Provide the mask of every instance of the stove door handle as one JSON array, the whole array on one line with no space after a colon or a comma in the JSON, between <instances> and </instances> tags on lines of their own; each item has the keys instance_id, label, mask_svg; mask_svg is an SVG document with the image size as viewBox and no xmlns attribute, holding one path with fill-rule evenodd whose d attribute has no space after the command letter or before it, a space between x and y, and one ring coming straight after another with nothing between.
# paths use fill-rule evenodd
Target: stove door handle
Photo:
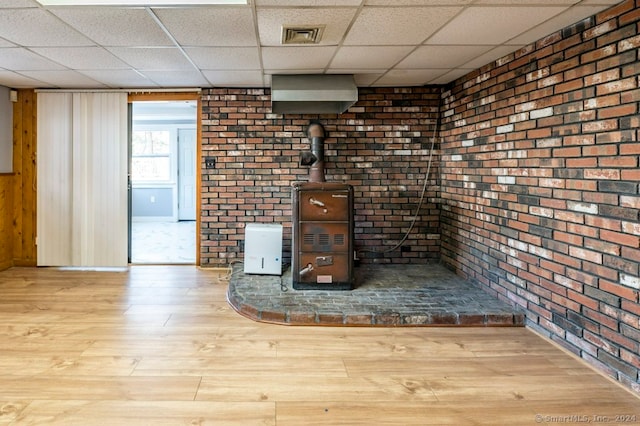
<instances>
[{"instance_id":1,"label":"stove door handle","mask_svg":"<svg viewBox=\"0 0 640 426\"><path fill-rule=\"evenodd\" d=\"M315 205L321 207L325 207L325 204L322 202L312 197L312 198L309 199L309 203L313 205Z\"/></svg>"}]
</instances>

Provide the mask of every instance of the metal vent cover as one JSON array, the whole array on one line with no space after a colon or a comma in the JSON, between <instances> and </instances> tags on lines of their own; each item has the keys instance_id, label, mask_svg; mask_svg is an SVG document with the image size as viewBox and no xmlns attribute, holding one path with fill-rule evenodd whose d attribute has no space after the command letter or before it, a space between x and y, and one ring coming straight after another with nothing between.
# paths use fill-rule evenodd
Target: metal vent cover
<instances>
[{"instance_id":1,"label":"metal vent cover","mask_svg":"<svg viewBox=\"0 0 640 426\"><path fill-rule=\"evenodd\" d=\"M342 113L358 101L358 90L353 75L327 74L311 74L283 75L273 74L271 84L271 100L272 112L276 114L329 114Z\"/></svg>"},{"instance_id":2,"label":"metal vent cover","mask_svg":"<svg viewBox=\"0 0 640 426\"><path fill-rule=\"evenodd\" d=\"M316 26L303 27L301 26L282 26L282 33L281 44L285 45L296 44L318 44L320 41L326 25L318 25Z\"/></svg>"}]
</instances>

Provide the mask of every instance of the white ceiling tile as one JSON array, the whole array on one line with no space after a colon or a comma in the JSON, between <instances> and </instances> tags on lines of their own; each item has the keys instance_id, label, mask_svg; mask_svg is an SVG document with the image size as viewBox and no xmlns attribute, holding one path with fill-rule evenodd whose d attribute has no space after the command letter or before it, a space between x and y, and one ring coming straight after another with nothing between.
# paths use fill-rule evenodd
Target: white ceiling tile
<instances>
[{"instance_id":1,"label":"white ceiling tile","mask_svg":"<svg viewBox=\"0 0 640 426\"><path fill-rule=\"evenodd\" d=\"M353 73L355 82L356 82L356 86L361 87L368 87L375 83L384 73L383 71L374 73L366 72L357 72Z\"/></svg>"},{"instance_id":2,"label":"white ceiling tile","mask_svg":"<svg viewBox=\"0 0 640 426\"><path fill-rule=\"evenodd\" d=\"M32 48L33 51L58 63L69 68L78 70L81 69L87 70L110 69L122 69L130 67L102 47L45 47L43 48Z\"/></svg>"},{"instance_id":3,"label":"white ceiling tile","mask_svg":"<svg viewBox=\"0 0 640 426\"><path fill-rule=\"evenodd\" d=\"M109 46L163 46L174 45L169 38L156 23L146 9L134 8L94 7L90 8L55 8L51 9L53 13L97 43Z\"/></svg>"},{"instance_id":4,"label":"white ceiling tile","mask_svg":"<svg viewBox=\"0 0 640 426\"><path fill-rule=\"evenodd\" d=\"M14 88L28 88L45 87L49 87L44 83L35 79L10 71L0 70L0 80L3 86Z\"/></svg>"},{"instance_id":5,"label":"white ceiling tile","mask_svg":"<svg viewBox=\"0 0 640 426\"><path fill-rule=\"evenodd\" d=\"M256 70L261 68L259 48L254 47L194 47L185 49L186 54L190 57L197 66L202 69L213 70Z\"/></svg>"},{"instance_id":6,"label":"white ceiling tile","mask_svg":"<svg viewBox=\"0 0 640 426\"><path fill-rule=\"evenodd\" d=\"M281 46L281 29L283 25L298 26L304 27L318 25L326 25L321 39L318 45L336 45L340 43L343 38L346 31L356 12L357 8L335 8L331 9L321 8L301 8L299 9L287 8L268 9L260 8L257 15L261 46Z\"/></svg>"},{"instance_id":7,"label":"white ceiling tile","mask_svg":"<svg viewBox=\"0 0 640 426\"><path fill-rule=\"evenodd\" d=\"M34 8L27 9L3 9L0 15L0 36L16 44L23 46L85 46L94 44L88 39L59 20L44 9Z\"/></svg>"},{"instance_id":8,"label":"white ceiling tile","mask_svg":"<svg viewBox=\"0 0 640 426\"><path fill-rule=\"evenodd\" d=\"M180 8L154 9L154 11L168 30L179 43L186 46L216 46L220 47L239 46L257 46L257 38L253 21L252 11L250 7L229 7L201 8L195 7L193 8Z\"/></svg>"},{"instance_id":9,"label":"white ceiling tile","mask_svg":"<svg viewBox=\"0 0 640 426\"><path fill-rule=\"evenodd\" d=\"M111 88L116 88L137 87L142 88L155 87L159 87L158 85L133 70L91 70L89 71L82 71L82 74Z\"/></svg>"},{"instance_id":10,"label":"white ceiling tile","mask_svg":"<svg viewBox=\"0 0 640 426\"><path fill-rule=\"evenodd\" d=\"M97 89L106 88L106 86L78 72L70 70L61 70L59 71L25 71L23 75L45 82L50 87L77 89Z\"/></svg>"},{"instance_id":11,"label":"white ceiling tile","mask_svg":"<svg viewBox=\"0 0 640 426\"><path fill-rule=\"evenodd\" d=\"M389 70L385 69L374 70L370 69L349 69L331 69L327 71L327 74L332 74L353 75L357 87L366 87L370 86Z\"/></svg>"},{"instance_id":12,"label":"white ceiling tile","mask_svg":"<svg viewBox=\"0 0 640 426\"><path fill-rule=\"evenodd\" d=\"M0 47L17 47L17 45L9 41L2 38L0 38Z\"/></svg>"},{"instance_id":13,"label":"white ceiling tile","mask_svg":"<svg viewBox=\"0 0 640 426\"><path fill-rule=\"evenodd\" d=\"M26 49L14 47L16 48L0 48L0 67L19 71L32 70L60 70L65 68Z\"/></svg>"},{"instance_id":14,"label":"white ceiling tile","mask_svg":"<svg viewBox=\"0 0 640 426\"><path fill-rule=\"evenodd\" d=\"M317 7L340 6L359 6L362 0L254 0L257 7L266 6L273 6L296 7Z\"/></svg>"},{"instance_id":15,"label":"white ceiling tile","mask_svg":"<svg viewBox=\"0 0 640 426\"><path fill-rule=\"evenodd\" d=\"M30 7L35 8L39 6L32 0L2 0L2 3L0 3L0 9L5 8L13 8L26 7L24 8Z\"/></svg>"},{"instance_id":16,"label":"white ceiling tile","mask_svg":"<svg viewBox=\"0 0 640 426\"><path fill-rule=\"evenodd\" d=\"M413 48L413 46L344 46L339 49L331 63L331 68L351 68L372 69L389 68L393 66L408 54Z\"/></svg>"},{"instance_id":17,"label":"white ceiling tile","mask_svg":"<svg viewBox=\"0 0 640 426\"><path fill-rule=\"evenodd\" d=\"M194 70L192 71L184 70L182 71L146 71L142 74L161 87L207 87L210 85L199 71Z\"/></svg>"},{"instance_id":18,"label":"white ceiling tile","mask_svg":"<svg viewBox=\"0 0 640 426\"><path fill-rule=\"evenodd\" d=\"M583 0L581 4L582 5L593 5L608 6L615 5L622 2L620 1L622 0Z\"/></svg>"},{"instance_id":19,"label":"white ceiling tile","mask_svg":"<svg viewBox=\"0 0 640 426\"><path fill-rule=\"evenodd\" d=\"M575 6L531 29L510 40L509 44L528 44L545 37L559 30L584 19L599 12L603 8L596 6Z\"/></svg>"},{"instance_id":20,"label":"white ceiling tile","mask_svg":"<svg viewBox=\"0 0 640 426\"><path fill-rule=\"evenodd\" d=\"M438 77L447 71L441 69L435 70L425 69L423 70L392 70L376 81L376 85L387 86L408 86L423 85L430 80Z\"/></svg>"},{"instance_id":21,"label":"white ceiling tile","mask_svg":"<svg viewBox=\"0 0 640 426\"><path fill-rule=\"evenodd\" d=\"M580 0L477 0L474 4L474 6L483 5L514 5L518 6L525 5L534 5L538 6L542 5L559 6L565 5L570 6L580 2Z\"/></svg>"},{"instance_id":22,"label":"white ceiling tile","mask_svg":"<svg viewBox=\"0 0 640 426\"><path fill-rule=\"evenodd\" d=\"M17 47L15 44L8 41L4 39L0 38L0 47Z\"/></svg>"},{"instance_id":23,"label":"white ceiling tile","mask_svg":"<svg viewBox=\"0 0 640 426\"><path fill-rule=\"evenodd\" d=\"M460 45L467 44L471 45L478 44L501 44L515 37L527 29L522 23L527 21L528 29L543 22L566 9L566 7L469 7L456 17L428 40L428 44L456 44ZM466 29L461 32L461 28Z\"/></svg>"},{"instance_id":24,"label":"white ceiling tile","mask_svg":"<svg viewBox=\"0 0 640 426\"><path fill-rule=\"evenodd\" d=\"M147 70L160 70L164 69L171 70L193 69L193 66L177 47L137 48L139 47L113 47L108 49L111 53L130 66L138 69Z\"/></svg>"},{"instance_id":25,"label":"white ceiling tile","mask_svg":"<svg viewBox=\"0 0 640 426\"><path fill-rule=\"evenodd\" d=\"M266 47L262 49L263 65L266 69L306 69L319 68L323 69L327 67L337 48L332 46L303 46L301 47Z\"/></svg>"},{"instance_id":26,"label":"white ceiling tile","mask_svg":"<svg viewBox=\"0 0 640 426\"><path fill-rule=\"evenodd\" d=\"M220 87L263 87L263 82L262 73L260 70L246 71L223 71L205 70L203 73L207 79L212 85Z\"/></svg>"},{"instance_id":27,"label":"white ceiling tile","mask_svg":"<svg viewBox=\"0 0 640 426\"><path fill-rule=\"evenodd\" d=\"M449 68L459 66L491 50L495 46L442 46L423 46L419 47L401 62L396 67L405 69L414 68Z\"/></svg>"},{"instance_id":28,"label":"white ceiling tile","mask_svg":"<svg viewBox=\"0 0 640 426\"><path fill-rule=\"evenodd\" d=\"M489 51L484 54L477 57L468 62L462 64L461 68L466 68L477 69L514 52L523 46L515 46L505 45L503 46L499 46Z\"/></svg>"},{"instance_id":29,"label":"white ceiling tile","mask_svg":"<svg viewBox=\"0 0 640 426\"><path fill-rule=\"evenodd\" d=\"M323 74L325 70L320 68L316 69L311 68L309 69L298 69L290 68L284 69L265 69L265 76L269 76L269 80L271 75L292 74L292 75L299 74Z\"/></svg>"},{"instance_id":30,"label":"white ceiling tile","mask_svg":"<svg viewBox=\"0 0 640 426\"><path fill-rule=\"evenodd\" d=\"M379 75L384 74L388 70L387 68L381 69L370 69L348 68L337 68L333 69L327 70L327 74L364 74Z\"/></svg>"},{"instance_id":31,"label":"white ceiling tile","mask_svg":"<svg viewBox=\"0 0 640 426\"><path fill-rule=\"evenodd\" d=\"M393 7L365 7L355 21L345 40L345 45L397 45L420 44L462 9L458 7L411 7L407 8Z\"/></svg>"},{"instance_id":32,"label":"white ceiling tile","mask_svg":"<svg viewBox=\"0 0 640 426\"><path fill-rule=\"evenodd\" d=\"M365 0L364 4L372 6L432 6L445 5L449 6L454 5L454 6L467 5L472 3L477 0Z\"/></svg>"},{"instance_id":33,"label":"white ceiling tile","mask_svg":"<svg viewBox=\"0 0 640 426\"><path fill-rule=\"evenodd\" d=\"M475 70L474 69L458 68L450 71L440 76L434 78L428 81L427 84L446 84L463 76Z\"/></svg>"}]
</instances>

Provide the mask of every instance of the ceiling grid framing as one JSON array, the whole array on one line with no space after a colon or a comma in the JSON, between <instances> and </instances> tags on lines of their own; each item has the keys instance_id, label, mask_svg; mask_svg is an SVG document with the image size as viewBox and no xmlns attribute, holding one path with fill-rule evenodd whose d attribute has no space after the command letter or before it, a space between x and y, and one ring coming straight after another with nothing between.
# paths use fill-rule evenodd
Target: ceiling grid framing
<instances>
[{"instance_id":1,"label":"ceiling grid framing","mask_svg":"<svg viewBox=\"0 0 640 426\"><path fill-rule=\"evenodd\" d=\"M620 3L615 0L249 0L248 4L202 5L126 6L43 6L35 0L4 0L0 6L0 85L15 88L75 88L79 89L211 87L234 87L255 88L270 87L272 74L353 74L358 87L397 87L445 84L570 25ZM323 35L317 44L281 45L282 26L325 25Z\"/></svg>"}]
</instances>

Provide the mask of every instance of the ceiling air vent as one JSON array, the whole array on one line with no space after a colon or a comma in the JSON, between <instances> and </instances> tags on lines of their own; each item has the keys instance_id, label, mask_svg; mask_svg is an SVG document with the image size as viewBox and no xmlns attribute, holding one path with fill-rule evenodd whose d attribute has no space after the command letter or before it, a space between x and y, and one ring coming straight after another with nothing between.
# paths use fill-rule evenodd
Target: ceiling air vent
<instances>
[{"instance_id":1,"label":"ceiling air vent","mask_svg":"<svg viewBox=\"0 0 640 426\"><path fill-rule=\"evenodd\" d=\"M320 42L325 26L323 25L320 25L311 27L291 26L282 26L282 38L281 42L283 45L294 44L316 44Z\"/></svg>"}]
</instances>

